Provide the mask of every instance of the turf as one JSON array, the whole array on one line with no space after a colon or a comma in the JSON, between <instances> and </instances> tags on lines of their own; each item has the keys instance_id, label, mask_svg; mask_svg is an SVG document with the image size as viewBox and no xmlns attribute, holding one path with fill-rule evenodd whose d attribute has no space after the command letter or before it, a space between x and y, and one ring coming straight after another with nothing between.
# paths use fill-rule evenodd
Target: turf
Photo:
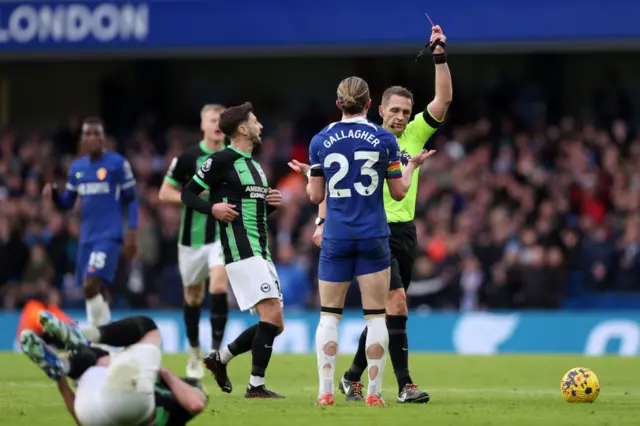
<instances>
[{"instance_id":1,"label":"turf","mask_svg":"<svg viewBox=\"0 0 640 426\"><path fill-rule=\"evenodd\" d=\"M495 356L473 357L468 356L412 354L410 359L413 378L433 395L431 402L425 405L399 405L395 403L395 382L389 363L385 380L385 398L390 406L383 408L369 408L361 404L345 402L340 394L336 394L336 406L322 408L315 406L318 382L314 355L274 355L267 376L268 387L287 396L287 400L244 400L243 389L248 379L250 357L242 356L232 362L230 372L235 388L231 395L222 394L209 376L204 380L211 396L208 410L190 424L195 425L309 426L400 425L413 423L443 426L452 425L545 425L616 426L640 424L640 362L635 358L604 357L588 358L573 356ZM54 386L41 371L20 354L0 353L0 405L2 409L1 425L40 425L53 426L72 425L73 421L66 412ZM559 382L566 370L578 366L591 368L599 377L602 389L599 399L593 404L568 404L560 397ZM183 374L186 355L165 356L165 365L179 374ZM348 367L349 357L339 359L338 374Z\"/></svg>"}]
</instances>

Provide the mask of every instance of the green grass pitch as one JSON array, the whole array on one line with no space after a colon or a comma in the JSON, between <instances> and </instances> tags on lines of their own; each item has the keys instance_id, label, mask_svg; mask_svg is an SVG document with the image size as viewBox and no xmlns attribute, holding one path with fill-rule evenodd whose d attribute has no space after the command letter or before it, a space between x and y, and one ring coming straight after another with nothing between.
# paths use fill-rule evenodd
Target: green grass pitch
<instances>
[{"instance_id":1,"label":"green grass pitch","mask_svg":"<svg viewBox=\"0 0 640 426\"><path fill-rule=\"evenodd\" d=\"M221 393L211 378L207 377L204 382L210 393L210 403L205 413L191 423L192 425L257 426L335 426L342 425L391 426L409 424L446 426L451 425L480 426L486 425L607 426L640 425L640 359L613 357L589 358L574 356L470 356L411 354L410 363L413 379L432 394L431 402L424 405L399 405L395 403L396 386L389 361L384 384L388 408L369 408L362 404L346 403L338 391L335 406L319 408L315 405L318 382L315 355L276 355L272 359L267 375L267 386L285 395L285 400L245 400L242 395L249 376L250 356L244 355L234 360L229 367L235 391L229 395ZM22 354L0 353L0 405L2 409L1 426L18 425L66 426L74 424L65 409L53 383ZM560 397L559 382L566 371L577 366L590 367L599 377L602 389L599 399L593 404L568 404ZM164 364L181 376L184 372L186 355L172 355L164 357ZM349 366L350 357L340 357L338 365L337 377Z\"/></svg>"}]
</instances>

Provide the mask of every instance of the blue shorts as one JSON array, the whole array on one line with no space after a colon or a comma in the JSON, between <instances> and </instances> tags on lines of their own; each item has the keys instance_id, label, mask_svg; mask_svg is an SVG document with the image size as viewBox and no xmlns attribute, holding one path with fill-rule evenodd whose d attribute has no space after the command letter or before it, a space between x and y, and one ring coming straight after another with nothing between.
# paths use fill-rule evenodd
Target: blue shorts
<instances>
[{"instance_id":1,"label":"blue shorts","mask_svg":"<svg viewBox=\"0 0 640 426\"><path fill-rule=\"evenodd\" d=\"M84 243L79 246L77 260L76 281L78 285L82 284L85 276L95 276L101 278L104 283L113 283L118 266L122 245L120 241L112 240L107 240Z\"/></svg>"},{"instance_id":2,"label":"blue shorts","mask_svg":"<svg viewBox=\"0 0 640 426\"><path fill-rule=\"evenodd\" d=\"M320 280L331 282L343 282L352 281L354 277L365 275L382 271L390 267L390 249L388 237L381 237L356 240L323 239L321 246L318 275Z\"/></svg>"}]
</instances>

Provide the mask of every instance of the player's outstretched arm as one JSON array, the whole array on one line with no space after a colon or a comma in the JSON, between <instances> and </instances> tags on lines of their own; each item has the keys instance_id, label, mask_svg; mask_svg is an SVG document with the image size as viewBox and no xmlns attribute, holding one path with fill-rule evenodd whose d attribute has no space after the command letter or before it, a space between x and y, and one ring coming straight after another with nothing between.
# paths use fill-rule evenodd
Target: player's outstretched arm
<instances>
[{"instance_id":1,"label":"player's outstretched arm","mask_svg":"<svg viewBox=\"0 0 640 426\"><path fill-rule=\"evenodd\" d=\"M326 185L325 182L324 173L320 165L310 166L295 160L293 160L287 164L293 170L308 178L308 182L306 187L306 191L312 203L319 204L323 202L325 198Z\"/></svg>"},{"instance_id":2,"label":"player's outstretched arm","mask_svg":"<svg viewBox=\"0 0 640 426\"><path fill-rule=\"evenodd\" d=\"M446 38L439 25L435 25L432 29L430 40L430 45L434 46L433 51L433 55L435 66L435 94L434 98L429 104L426 109L425 114L431 115L435 120L439 122L443 121L450 105L452 101L453 93L451 74L446 59L446 54L445 50Z\"/></svg>"},{"instance_id":3,"label":"player's outstretched arm","mask_svg":"<svg viewBox=\"0 0 640 426\"><path fill-rule=\"evenodd\" d=\"M78 420L76 416L74 407L75 399L75 395L73 391L69 386L66 378L63 378L57 381L58 390L62 397L66 407L68 411L72 416L77 426L82 426Z\"/></svg>"},{"instance_id":4,"label":"player's outstretched arm","mask_svg":"<svg viewBox=\"0 0 640 426\"><path fill-rule=\"evenodd\" d=\"M200 414L206 407L207 403L207 399L204 393L200 390L186 383L169 370L162 367L159 371L159 377L163 380L174 396L179 404L190 414L194 416Z\"/></svg>"}]
</instances>

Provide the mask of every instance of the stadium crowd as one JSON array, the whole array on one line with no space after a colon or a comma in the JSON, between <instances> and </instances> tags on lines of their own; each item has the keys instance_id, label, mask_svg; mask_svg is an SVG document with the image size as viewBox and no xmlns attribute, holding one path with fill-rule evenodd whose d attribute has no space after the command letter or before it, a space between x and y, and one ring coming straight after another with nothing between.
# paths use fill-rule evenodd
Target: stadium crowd
<instances>
[{"instance_id":1,"label":"stadium crowd","mask_svg":"<svg viewBox=\"0 0 640 426\"><path fill-rule=\"evenodd\" d=\"M565 116L556 126L534 121L525 131L513 120L506 116L476 119L464 125L444 126L430 142L439 152L422 167L416 218L420 251L409 296L409 306L469 310L489 308L558 308L563 302L574 271L582 271L583 285L590 290L640 291L640 139L635 139L629 121L612 117L595 125ZM40 193L43 183L54 180L63 186L68 166L76 152L80 120L73 119L55 132L26 134L7 131L0 134L0 299L5 310L17 309L30 297L52 297L71 308L84 306L82 289L75 286L74 274L79 226L76 215L47 210L42 204ZM132 264L123 261L111 291L114 308L177 307L183 300L176 259L180 209L158 203L158 190L170 160L187 145L198 142L195 134L174 128L161 140L142 129L111 144L129 158L137 177L140 201L139 254ZM295 123L283 121L267 125L259 155L268 176L283 194L286 206L270 218L271 242L287 308L300 308L317 305L315 288L318 249L312 244L316 207L310 204L304 190L305 179L289 171L286 163L292 158L306 161L309 136L330 121L328 117L312 114ZM355 285L346 305L357 306L359 299Z\"/></svg>"}]
</instances>

